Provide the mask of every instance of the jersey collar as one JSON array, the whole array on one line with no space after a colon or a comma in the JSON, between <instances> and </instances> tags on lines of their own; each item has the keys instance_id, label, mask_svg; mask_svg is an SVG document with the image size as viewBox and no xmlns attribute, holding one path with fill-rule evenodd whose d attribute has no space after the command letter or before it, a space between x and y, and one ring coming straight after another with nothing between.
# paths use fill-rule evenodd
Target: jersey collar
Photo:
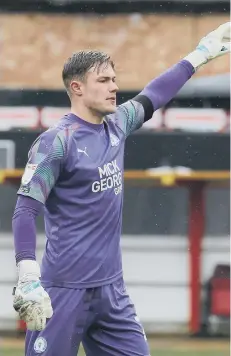
<instances>
[{"instance_id":1,"label":"jersey collar","mask_svg":"<svg viewBox=\"0 0 231 356\"><path fill-rule=\"evenodd\" d=\"M83 119L82 119L74 114L72 113L68 113L67 116L68 120L73 123L78 123L85 126L89 127L97 131L101 131L104 127L104 123L100 124L94 124Z\"/></svg>"}]
</instances>

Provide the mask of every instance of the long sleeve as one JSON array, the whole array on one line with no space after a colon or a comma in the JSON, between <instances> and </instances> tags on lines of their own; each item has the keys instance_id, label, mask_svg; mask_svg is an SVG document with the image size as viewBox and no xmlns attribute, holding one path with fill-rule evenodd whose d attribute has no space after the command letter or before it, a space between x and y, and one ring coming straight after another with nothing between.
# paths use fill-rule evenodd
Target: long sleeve
<instances>
[{"instance_id":1,"label":"long sleeve","mask_svg":"<svg viewBox=\"0 0 231 356\"><path fill-rule=\"evenodd\" d=\"M20 261L25 259L34 260L36 259L35 255L36 245L36 225L35 220L37 216L41 211L43 207L42 203L34 199L20 195L18 198L12 220L12 226L14 238L15 253L16 263L20 262Z\"/></svg>"},{"instance_id":2,"label":"long sleeve","mask_svg":"<svg viewBox=\"0 0 231 356\"><path fill-rule=\"evenodd\" d=\"M146 121L152 117L153 112L166 105L169 101L175 97L178 92L191 77L194 74L195 70L191 63L187 60L183 60L170 68L165 72L147 84L144 88L133 100L140 102L144 106L145 114L144 121Z\"/></svg>"}]
</instances>

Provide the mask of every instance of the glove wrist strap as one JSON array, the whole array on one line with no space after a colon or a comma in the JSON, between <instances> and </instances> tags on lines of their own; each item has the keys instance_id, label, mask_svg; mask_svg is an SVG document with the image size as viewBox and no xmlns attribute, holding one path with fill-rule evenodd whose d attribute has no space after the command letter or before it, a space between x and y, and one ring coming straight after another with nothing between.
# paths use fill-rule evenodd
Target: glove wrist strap
<instances>
[{"instance_id":1,"label":"glove wrist strap","mask_svg":"<svg viewBox=\"0 0 231 356\"><path fill-rule=\"evenodd\" d=\"M32 260L23 260L19 262L17 266L18 268L18 272L19 280L21 281L34 280L38 280L41 276L40 268L38 263L36 261Z\"/></svg>"},{"instance_id":2,"label":"glove wrist strap","mask_svg":"<svg viewBox=\"0 0 231 356\"><path fill-rule=\"evenodd\" d=\"M184 59L191 63L195 70L196 70L204 64L207 63L208 60L205 55L201 50L195 50L187 55Z\"/></svg>"}]
</instances>

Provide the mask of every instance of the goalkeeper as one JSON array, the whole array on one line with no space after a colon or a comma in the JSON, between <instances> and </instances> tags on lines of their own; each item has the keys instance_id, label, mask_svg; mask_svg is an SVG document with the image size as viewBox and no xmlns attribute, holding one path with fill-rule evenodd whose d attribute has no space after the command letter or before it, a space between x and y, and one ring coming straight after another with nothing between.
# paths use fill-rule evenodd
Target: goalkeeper
<instances>
[{"instance_id":1,"label":"goalkeeper","mask_svg":"<svg viewBox=\"0 0 231 356\"><path fill-rule=\"evenodd\" d=\"M87 356L146 356L150 355L146 337L124 285L121 260L120 239L122 220L123 190L123 167L125 139L134 131L141 127L143 123L152 117L154 111L168 103L199 68L208 62L228 52L231 44L222 40L229 37L230 23L221 26L200 41L198 47L181 61L152 81L134 98L117 107L116 96L118 89L113 63L108 55L97 51L84 51L75 53L66 62L63 69L63 81L71 102L70 113L60 119L55 126L43 133L33 144L29 152L29 159L23 175L13 218L13 226L16 260L19 280L14 290L14 308L27 325L25 356L34 356L40 354L44 356L76 356L81 341ZM47 240L40 271L40 267L36 261L36 237L35 218L44 209L45 228Z\"/></svg>"}]
</instances>

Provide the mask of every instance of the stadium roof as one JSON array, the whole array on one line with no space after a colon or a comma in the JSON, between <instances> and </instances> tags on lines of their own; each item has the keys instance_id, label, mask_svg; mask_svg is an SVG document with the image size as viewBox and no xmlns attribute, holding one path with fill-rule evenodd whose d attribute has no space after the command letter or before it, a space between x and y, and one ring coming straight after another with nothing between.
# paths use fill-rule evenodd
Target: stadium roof
<instances>
[{"instance_id":1,"label":"stadium roof","mask_svg":"<svg viewBox=\"0 0 231 356\"><path fill-rule=\"evenodd\" d=\"M215 97L219 96L222 97L226 97L230 95L230 74L230 73L212 76L206 76L198 78L193 78L188 82L185 85L179 92L177 97L191 97L189 96L196 97Z\"/></svg>"}]
</instances>

